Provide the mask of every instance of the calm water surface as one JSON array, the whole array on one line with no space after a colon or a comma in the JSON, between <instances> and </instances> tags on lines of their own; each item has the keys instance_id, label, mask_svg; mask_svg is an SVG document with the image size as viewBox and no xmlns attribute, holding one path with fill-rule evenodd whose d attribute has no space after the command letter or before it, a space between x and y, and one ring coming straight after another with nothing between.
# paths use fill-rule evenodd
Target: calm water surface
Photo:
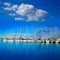
<instances>
[{"instance_id":1,"label":"calm water surface","mask_svg":"<svg viewBox=\"0 0 60 60\"><path fill-rule=\"evenodd\" d=\"M28 43L24 42L26 43L14 42L6 42L0 41L0 60L60 60L60 44L50 44L36 43Z\"/></svg>"}]
</instances>

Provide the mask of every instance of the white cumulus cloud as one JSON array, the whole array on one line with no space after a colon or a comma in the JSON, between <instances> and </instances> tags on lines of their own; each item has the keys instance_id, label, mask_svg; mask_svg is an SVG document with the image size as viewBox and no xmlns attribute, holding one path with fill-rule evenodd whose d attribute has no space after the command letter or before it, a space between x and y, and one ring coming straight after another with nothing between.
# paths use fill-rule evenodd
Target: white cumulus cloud
<instances>
[{"instance_id":1,"label":"white cumulus cloud","mask_svg":"<svg viewBox=\"0 0 60 60\"><path fill-rule=\"evenodd\" d=\"M3 6L4 10L11 11L16 11L16 10L18 7L18 5L13 5L10 7L4 7Z\"/></svg>"},{"instance_id":2,"label":"white cumulus cloud","mask_svg":"<svg viewBox=\"0 0 60 60\"><path fill-rule=\"evenodd\" d=\"M10 16L16 16L16 14L14 13L9 13Z\"/></svg>"},{"instance_id":3,"label":"white cumulus cloud","mask_svg":"<svg viewBox=\"0 0 60 60\"><path fill-rule=\"evenodd\" d=\"M33 21L38 21L43 19L47 16L48 12L44 10L35 8L33 5L27 4L16 5L18 4L14 5L11 5L9 8L8 3L6 3L4 4L8 6L7 7L3 7L3 9L9 11L13 12L21 17L17 18L19 17L15 17L15 20L20 20ZM14 15L13 13L12 17ZM11 15L11 14L10 13L10 15ZM22 19L22 17L23 17L23 18Z\"/></svg>"},{"instance_id":4,"label":"white cumulus cloud","mask_svg":"<svg viewBox=\"0 0 60 60\"><path fill-rule=\"evenodd\" d=\"M23 20L24 20L24 18L16 17L15 19L16 21Z\"/></svg>"},{"instance_id":5,"label":"white cumulus cloud","mask_svg":"<svg viewBox=\"0 0 60 60\"><path fill-rule=\"evenodd\" d=\"M18 7L18 11L17 9L16 13L22 16L26 16L27 18L27 20L32 21L33 20L37 21L45 17L48 13L48 12L40 9L36 9L33 5L26 4L22 4Z\"/></svg>"},{"instance_id":6,"label":"white cumulus cloud","mask_svg":"<svg viewBox=\"0 0 60 60\"><path fill-rule=\"evenodd\" d=\"M6 2L5 1L4 6L11 6L11 3Z\"/></svg>"}]
</instances>

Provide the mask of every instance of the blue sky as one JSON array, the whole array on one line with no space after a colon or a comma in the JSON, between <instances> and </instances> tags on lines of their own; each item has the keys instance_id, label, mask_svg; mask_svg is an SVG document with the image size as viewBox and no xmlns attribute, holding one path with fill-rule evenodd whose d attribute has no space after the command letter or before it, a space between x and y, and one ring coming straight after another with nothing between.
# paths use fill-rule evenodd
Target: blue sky
<instances>
[{"instance_id":1,"label":"blue sky","mask_svg":"<svg viewBox=\"0 0 60 60\"><path fill-rule=\"evenodd\" d=\"M47 27L48 28L54 28L55 26L59 28L60 30L60 1L58 0L0 0L0 34L6 34L11 31L11 33L12 33L16 32L16 34L18 30L18 34L20 32L25 34L26 33L31 33L31 34L38 28L43 28L43 29ZM34 14L38 12L35 11L39 10L43 10L42 11L40 11L44 13L42 14L42 18L40 18L41 16L40 14L39 17L36 17L38 14L36 16L32 16L34 17L32 18L28 9L28 13L26 15L26 11L23 13L19 13L21 11L18 9L18 13L17 14L15 14L17 10L15 11L11 10L11 11L6 10L5 8L8 7L10 7L8 6L10 5L5 4L4 6L4 3L8 3L12 5L12 6L10 6L11 7L14 5L23 6L21 5L25 6L28 5L28 8L31 4L33 7ZM16 21L15 18L17 17L19 17ZM29 18L29 16L30 17L30 21ZM45 12L45 15L43 15L44 14ZM33 18L35 17L36 19ZM33 15L33 13L31 14ZM28 19L26 19L27 17ZM12 13L14 14L11 14ZM15 16L12 16L13 15ZM26 31L27 30L29 31Z\"/></svg>"}]
</instances>

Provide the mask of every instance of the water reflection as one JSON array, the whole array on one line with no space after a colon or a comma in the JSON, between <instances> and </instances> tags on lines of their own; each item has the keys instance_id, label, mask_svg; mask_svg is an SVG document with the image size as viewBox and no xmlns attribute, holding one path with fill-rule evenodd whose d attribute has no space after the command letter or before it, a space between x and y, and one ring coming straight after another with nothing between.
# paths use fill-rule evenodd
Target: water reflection
<instances>
[{"instance_id":1,"label":"water reflection","mask_svg":"<svg viewBox=\"0 0 60 60\"><path fill-rule=\"evenodd\" d=\"M33 43L19 42L6 42L0 41L0 59L3 60L58 60L56 59L60 60L60 56L59 58L60 54L60 45L58 44L50 44L46 45L48 44L37 43Z\"/></svg>"}]
</instances>

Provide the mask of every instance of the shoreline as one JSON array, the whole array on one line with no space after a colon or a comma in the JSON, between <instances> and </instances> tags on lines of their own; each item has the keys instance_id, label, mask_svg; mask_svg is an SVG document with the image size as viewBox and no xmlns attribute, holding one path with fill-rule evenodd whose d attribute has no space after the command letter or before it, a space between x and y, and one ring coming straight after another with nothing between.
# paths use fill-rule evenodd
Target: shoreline
<instances>
[{"instance_id":1,"label":"shoreline","mask_svg":"<svg viewBox=\"0 0 60 60\"><path fill-rule=\"evenodd\" d=\"M0 41L9 42L34 42L45 43L59 43L60 45L60 40L2 40Z\"/></svg>"},{"instance_id":2,"label":"shoreline","mask_svg":"<svg viewBox=\"0 0 60 60\"><path fill-rule=\"evenodd\" d=\"M9 42L34 42L47 43L60 43L60 38L56 39L33 39L35 38L31 39L27 38L26 39L20 38L0 38L0 41Z\"/></svg>"}]
</instances>

